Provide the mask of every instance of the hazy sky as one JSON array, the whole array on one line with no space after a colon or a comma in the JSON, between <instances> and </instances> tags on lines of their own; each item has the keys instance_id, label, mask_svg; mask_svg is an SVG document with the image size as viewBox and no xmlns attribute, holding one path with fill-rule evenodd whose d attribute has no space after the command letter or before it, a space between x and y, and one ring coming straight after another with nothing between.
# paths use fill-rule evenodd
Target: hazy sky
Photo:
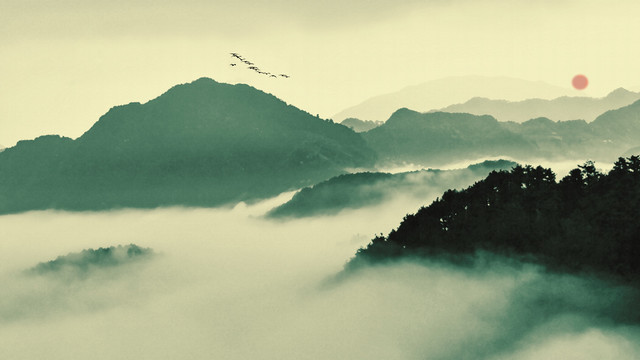
<instances>
[{"instance_id":1,"label":"hazy sky","mask_svg":"<svg viewBox=\"0 0 640 360\"><path fill-rule=\"evenodd\" d=\"M638 43L640 2L629 0L615 1L474 1L467 0L397 1L386 0L326 1L215 1L193 0L180 1L118 0L107 2L72 0L0 0L0 144L11 147L17 140L52 133L78 137L112 106L135 101L144 102L159 95L175 84L189 82L205 75L221 82L250 84L314 114L328 117L367 98L442 77L467 74L509 76L569 87L572 76L583 72L591 79L587 94L600 96L620 86L640 90L640 74L637 70L640 47ZM271 79L238 67L230 67L230 52L238 52L268 72L291 74L289 79Z\"/></svg>"}]
</instances>

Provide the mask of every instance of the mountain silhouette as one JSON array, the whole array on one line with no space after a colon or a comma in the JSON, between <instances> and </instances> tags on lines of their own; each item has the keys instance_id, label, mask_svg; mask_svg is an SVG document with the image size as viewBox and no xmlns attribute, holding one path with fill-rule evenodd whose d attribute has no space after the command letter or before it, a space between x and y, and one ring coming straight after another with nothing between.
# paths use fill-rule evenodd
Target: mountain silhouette
<instances>
[{"instance_id":1,"label":"mountain silhouette","mask_svg":"<svg viewBox=\"0 0 640 360\"><path fill-rule=\"evenodd\" d=\"M284 218L289 217L296 218L320 215L333 215L345 209L355 209L379 204L398 196L416 200L416 203L421 203L421 199L431 196L434 192L439 193L450 188L462 188L486 176L489 172L497 170L509 170L518 164L504 160L495 160L475 164L463 169L447 170L429 169L395 174L376 172L367 172L341 175L322 182L311 187L304 188L293 196L291 200L271 210L266 216L273 218Z\"/></svg>"},{"instance_id":2,"label":"mountain silhouette","mask_svg":"<svg viewBox=\"0 0 640 360\"><path fill-rule=\"evenodd\" d=\"M383 121L389 118L392 113L401 108L408 108L423 112L442 108L450 105L464 102L475 97L481 97L516 101L533 98L550 99L574 94L575 90L555 86L542 82L503 77L471 76L453 76L427 82L413 86L407 87L399 91L373 97L357 105L348 108L331 117L337 121L352 117L360 119L367 119L377 121Z\"/></svg>"},{"instance_id":3,"label":"mountain silhouette","mask_svg":"<svg viewBox=\"0 0 640 360\"><path fill-rule=\"evenodd\" d=\"M346 126L359 133L367 131L379 126L383 124L383 121L362 120L355 118L347 118L340 123Z\"/></svg>"},{"instance_id":4,"label":"mountain silhouette","mask_svg":"<svg viewBox=\"0 0 640 360\"><path fill-rule=\"evenodd\" d=\"M512 131L490 116L478 116L469 114L434 112L436 113L420 113L407 109L398 109L389 119L386 123L363 134L368 143L377 151L381 162L394 164L401 163L410 163L434 166L442 165L463 159L502 156L500 155L523 156L536 150L536 145L528 140L523 136Z\"/></svg>"},{"instance_id":5,"label":"mountain silhouette","mask_svg":"<svg viewBox=\"0 0 640 360\"><path fill-rule=\"evenodd\" d=\"M398 228L385 237L379 235L365 248L360 250L349 266L353 267L363 262L379 263L410 257L440 257L455 261L473 258L477 252L482 251L541 264L554 271L577 273L591 273L632 284L640 289L640 224L635 210L640 209L640 157L618 158L609 174L600 173L590 161L572 171L558 182L551 170L540 167L518 166L509 171L493 171L484 179L461 191L449 190L429 205L406 217Z\"/></svg>"},{"instance_id":6,"label":"mountain silhouette","mask_svg":"<svg viewBox=\"0 0 640 360\"><path fill-rule=\"evenodd\" d=\"M211 206L265 197L320 181L345 172L346 168L373 166L375 159L373 153L360 136L344 126L315 117L272 96L247 85L228 85L203 77L191 83L175 86L162 95L144 104L132 103L112 108L77 140L51 135L23 142L0 153L0 214L38 209L97 210L124 207L151 207L175 205L196 206Z\"/></svg>"},{"instance_id":7,"label":"mountain silhouette","mask_svg":"<svg viewBox=\"0 0 640 360\"><path fill-rule=\"evenodd\" d=\"M451 105L438 110L445 112L459 112L480 115L490 115L501 121L523 122L535 118L544 117L554 120L576 120L581 119L590 122L606 111L626 106L640 99L640 93L632 92L619 87L603 98L580 97L572 97L564 96L550 100L546 99L530 99L514 102L503 100L495 100L479 97L475 97L462 104Z\"/></svg>"},{"instance_id":8,"label":"mountain silhouette","mask_svg":"<svg viewBox=\"0 0 640 360\"><path fill-rule=\"evenodd\" d=\"M612 162L627 150L640 145L640 99L632 104L618 109L607 111L590 123L583 120L563 121L553 121L547 118L535 118L522 123L510 122L499 122L491 116L440 112L420 113L406 109L400 109L393 114L386 123L361 134L378 153L380 162L391 164L412 163L427 166L436 166L458 161L488 157L503 156L532 161L542 158L550 160L569 160L590 158L599 161Z\"/></svg>"}]
</instances>

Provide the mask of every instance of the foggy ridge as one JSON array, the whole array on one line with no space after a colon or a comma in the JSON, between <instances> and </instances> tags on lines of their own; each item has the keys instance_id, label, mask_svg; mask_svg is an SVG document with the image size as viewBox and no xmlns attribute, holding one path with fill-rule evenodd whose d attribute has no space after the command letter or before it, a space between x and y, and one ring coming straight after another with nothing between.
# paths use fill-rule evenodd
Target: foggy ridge
<instances>
[{"instance_id":1,"label":"foggy ridge","mask_svg":"<svg viewBox=\"0 0 640 360\"><path fill-rule=\"evenodd\" d=\"M630 105L603 113L589 124L583 120L565 121L553 121L546 118L532 119L520 124L513 122L500 122L488 115L481 116L462 113L448 113L442 112L420 113L407 109L400 109L393 114L385 124L363 133L363 137L375 148L382 163L395 163L408 162L435 165L462 160L472 155L477 157L508 156L520 159L590 159L612 162L631 148L640 145L640 100Z\"/></svg>"},{"instance_id":2,"label":"foggy ridge","mask_svg":"<svg viewBox=\"0 0 640 360\"><path fill-rule=\"evenodd\" d=\"M453 189L465 187L486 176L489 172L502 169L507 170L515 166L514 162L502 160L497 160L471 165L465 169L451 170L442 170L432 169L394 174L375 172L348 174L338 176L310 187L304 188L294 195L291 200L271 210L267 215L272 218L305 217L336 214L342 210L378 205L394 198L415 199L416 205L420 205L434 193L439 193L449 189Z\"/></svg>"},{"instance_id":3,"label":"foggy ridge","mask_svg":"<svg viewBox=\"0 0 640 360\"><path fill-rule=\"evenodd\" d=\"M85 275L90 271L95 269L119 266L147 258L153 254L152 250L148 248L142 248L133 244L125 246L112 246L107 248L89 249L85 249L78 253L71 253L67 255L57 257L55 260L40 263L28 270L28 274L43 275L61 273L65 275L73 274L79 276Z\"/></svg>"},{"instance_id":4,"label":"foggy ridge","mask_svg":"<svg viewBox=\"0 0 640 360\"><path fill-rule=\"evenodd\" d=\"M347 118L340 123L352 129L356 132L361 133L359 132L364 132L370 130L383 124L383 121L362 120L355 118Z\"/></svg>"},{"instance_id":5,"label":"foggy ridge","mask_svg":"<svg viewBox=\"0 0 640 360\"><path fill-rule=\"evenodd\" d=\"M633 92L620 88L611 92L605 97L600 98L564 96L550 100L546 99L528 99L515 102L477 97L471 99L464 103L451 105L437 110L445 112L459 112L480 115L490 115L501 121L512 121L520 123L532 119L542 117L557 121L578 120L592 121L604 112L629 105L640 99L640 93Z\"/></svg>"},{"instance_id":6,"label":"foggy ridge","mask_svg":"<svg viewBox=\"0 0 640 360\"><path fill-rule=\"evenodd\" d=\"M396 92L377 96L342 111L332 117L338 122L348 118L366 119L376 121L384 121L390 117L393 112L401 108L408 108L424 112L463 102L475 97L480 97L518 101L531 98L550 99L573 94L572 90L559 87L544 83L505 77L467 76L456 76L435 80L414 86L410 86Z\"/></svg>"}]
</instances>

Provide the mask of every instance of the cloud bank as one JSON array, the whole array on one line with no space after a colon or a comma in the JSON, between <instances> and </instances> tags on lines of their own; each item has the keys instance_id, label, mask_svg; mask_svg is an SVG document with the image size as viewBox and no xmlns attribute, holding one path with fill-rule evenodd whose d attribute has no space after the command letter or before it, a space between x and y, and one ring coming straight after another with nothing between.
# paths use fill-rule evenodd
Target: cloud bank
<instances>
[{"instance_id":1,"label":"cloud bank","mask_svg":"<svg viewBox=\"0 0 640 360\"><path fill-rule=\"evenodd\" d=\"M397 225L404 210L400 204L342 213L338 216L277 223L260 219L255 210L271 207L261 204L238 206L231 210L183 209L178 208L100 213L38 212L0 217L0 280L4 284L0 306L0 357L10 359L104 359L125 358L148 359L301 359L460 359L523 360L545 358L582 359L634 359L640 356L640 333L637 325L615 317L609 310L628 295L629 290L575 277L545 274L538 268L487 258L486 265L475 268L459 268L440 263L407 263L367 268L339 281L332 280L358 247L365 245L375 233L386 232ZM23 270L70 252L129 243L152 248L157 256L140 263L105 269L79 282L53 278L24 277Z\"/></svg>"}]
</instances>

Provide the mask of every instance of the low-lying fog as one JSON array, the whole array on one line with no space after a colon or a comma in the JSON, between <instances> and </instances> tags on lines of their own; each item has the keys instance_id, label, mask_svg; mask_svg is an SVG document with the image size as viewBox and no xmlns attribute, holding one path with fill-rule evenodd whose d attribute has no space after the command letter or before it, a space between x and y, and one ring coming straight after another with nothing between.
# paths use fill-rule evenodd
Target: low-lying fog
<instances>
[{"instance_id":1,"label":"low-lying fog","mask_svg":"<svg viewBox=\"0 0 640 360\"><path fill-rule=\"evenodd\" d=\"M611 305L618 291L575 277L544 274L532 266L515 266L495 259L478 269L463 269L436 263L405 263L366 269L337 282L333 277L350 257L377 233L387 233L398 226L404 214L418 209L406 207L402 200L374 208L343 212L333 217L271 222L257 216L292 194L284 194L280 199L253 205L240 205L232 209L184 209L128 210L100 213L35 212L0 217L0 359L407 359L463 359L512 360L547 359L640 359L640 328L601 316ZM72 252L129 243L152 248L155 254L151 259L114 268L98 269L82 278L28 275L23 270Z\"/></svg>"},{"instance_id":2,"label":"low-lying fog","mask_svg":"<svg viewBox=\"0 0 640 360\"><path fill-rule=\"evenodd\" d=\"M559 180L579 165L583 165L586 160L562 160L562 161L542 159L530 160L523 160L508 156L495 156L493 157L485 157L459 161L448 164L444 166L433 166L434 169L451 170L464 168L474 164L480 163L486 160L507 160L516 162L522 165L540 166L552 169L556 175L556 179ZM414 171L429 168L430 166L409 163L402 165L379 167L377 170L381 172L396 173ZM613 163L598 162L594 162L598 170L604 172L610 171L613 167Z\"/></svg>"}]
</instances>

